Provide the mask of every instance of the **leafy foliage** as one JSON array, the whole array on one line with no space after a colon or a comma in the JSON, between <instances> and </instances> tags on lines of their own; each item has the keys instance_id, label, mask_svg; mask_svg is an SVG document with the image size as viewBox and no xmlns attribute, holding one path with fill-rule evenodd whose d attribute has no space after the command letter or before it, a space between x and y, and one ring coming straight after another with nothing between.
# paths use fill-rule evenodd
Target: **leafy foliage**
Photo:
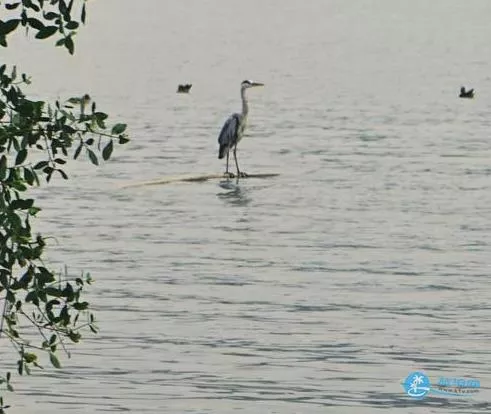
<instances>
[{"instance_id":1,"label":"leafy foliage","mask_svg":"<svg viewBox=\"0 0 491 414\"><path fill-rule=\"evenodd\" d=\"M93 165L98 165L100 159L109 160L113 152L114 145L127 143L126 124L118 123L109 128L107 114L99 110L88 94L52 104L44 101L30 99L21 88L31 83L26 74L17 75L16 66L8 67L0 61L0 341L8 338L18 354L17 369L18 375L29 374L32 367L42 367L38 354L43 352L55 368L62 367L57 355L60 348L69 355L67 344L80 342L84 331L98 332L94 316L90 311L90 304L82 298L84 290L92 281L90 274L82 274L78 277L70 276L66 270L61 274L49 269L43 260L47 238L32 231L31 222L41 210L29 193L30 189L56 177L69 179L63 167L71 157L77 159L83 153ZM1 14L18 14L4 21L0 19L0 45L7 47L7 37L20 27L35 31L34 39L46 39L58 34L57 46L65 46L69 53L74 54L73 37L86 15L85 1L78 1L80 8L80 22L72 18L74 0L24 0L0 3L6 11ZM7 372L4 376L0 375L0 389L12 390L11 373ZM0 395L0 414L7 408Z\"/></svg>"},{"instance_id":2,"label":"leafy foliage","mask_svg":"<svg viewBox=\"0 0 491 414\"><path fill-rule=\"evenodd\" d=\"M19 27L19 25L27 30L35 31L35 39L46 39L58 34L58 39L55 46L64 46L68 50L70 54L74 54L74 43L73 38L81 23L85 24L86 18L86 1L62 0L24 0L20 1L14 1L4 4L5 14L11 11L12 17L4 21L0 19L0 46L7 47L7 37ZM74 4L82 6L77 10L80 20L78 22L74 17Z\"/></svg>"}]
</instances>

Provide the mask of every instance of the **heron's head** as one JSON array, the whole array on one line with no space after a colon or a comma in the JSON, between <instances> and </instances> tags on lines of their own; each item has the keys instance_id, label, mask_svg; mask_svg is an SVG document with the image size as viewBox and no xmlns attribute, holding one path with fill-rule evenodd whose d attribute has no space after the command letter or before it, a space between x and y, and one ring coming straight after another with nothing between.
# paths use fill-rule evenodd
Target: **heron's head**
<instances>
[{"instance_id":1,"label":"heron's head","mask_svg":"<svg viewBox=\"0 0 491 414\"><path fill-rule=\"evenodd\" d=\"M251 80L244 80L241 84L241 88L244 89L246 89L254 87L264 86L264 84L259 82L255 82Z\"/></svg>"}]
</instances>

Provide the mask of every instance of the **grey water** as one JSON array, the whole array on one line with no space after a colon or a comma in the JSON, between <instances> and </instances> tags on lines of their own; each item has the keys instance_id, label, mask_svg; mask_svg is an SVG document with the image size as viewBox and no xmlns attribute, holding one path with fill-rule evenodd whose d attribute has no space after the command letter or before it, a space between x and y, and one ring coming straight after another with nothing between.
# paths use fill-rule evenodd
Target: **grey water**
<instances>
[{"instance_id":1,"label":"grey water","mask_svg":"<svg viewBox=\"0 0 491 414\"><path fill-rule=\"evenodd\" d=\"M345 1L341 0L279 1L192 0L162 1L107 0L89 3L87 26L77 35L75 56L71 57L61 49L17 36L1 58L34 76L29 91L36 97L65 98L87 92L118 122L129 122L132 142L116 148L112 161L93 169L86 159L69 164L70 181L57 180L37 191L42 212L35 229L54 236L48 254L52 266L72 272L90 271L96 283L86 292L102 330L71 349L71 358L61 357L63 369L49 368L15 380L16 394L7 394L12 413L95 412L174 413L482 413L490 411L491 353L491 140L490 1L482 0ZM240 165L248 173L280 173L276 178L240 180L238 185L220 185L220 180L127 188L122 185L182 174L220 173L225 164L217 158L217 135L227 115L240 109L239 85L244 78L264 82L266 87L248 91L251 108L247 133L238 150ZM441 376L479 379L480 392L466 399L433 395L414 401L400 384L412 371L423 371L435 382ZM460 86L476 89L475 100L458 99ZM194 84L189 95L175 94L178 83Z\"/></svg>"}]
</instances>

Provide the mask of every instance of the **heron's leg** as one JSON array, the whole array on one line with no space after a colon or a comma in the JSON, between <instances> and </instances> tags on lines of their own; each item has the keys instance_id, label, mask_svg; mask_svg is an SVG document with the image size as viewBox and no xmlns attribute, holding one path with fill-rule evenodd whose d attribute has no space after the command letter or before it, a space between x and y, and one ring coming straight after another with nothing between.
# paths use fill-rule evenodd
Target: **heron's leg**
<instances>
[{"instance_id":1,"label":"heron's leg","mask_svg":"<svg viewBox=\"0 0 491 414\"><path fill-rule=\"evenodd\" d=\"M247 177L247 174L245 172L241 172L238 164L236 152L237 152L237 146L235 146L233 152L234 157L237 170L237 177Z\"/></svg>"},{"instance_id":2,"label":"heron's leg","mask_svg":"<svg viewBox=\"0 0 491 414\"><path fill-rule=\"evenodd\" d=\"M227 150L226 165L226 171L224 175L227 177L232 178L234 177L234 174L228 171L229 163L229 150Z\"/></svg>"}]
</instances>

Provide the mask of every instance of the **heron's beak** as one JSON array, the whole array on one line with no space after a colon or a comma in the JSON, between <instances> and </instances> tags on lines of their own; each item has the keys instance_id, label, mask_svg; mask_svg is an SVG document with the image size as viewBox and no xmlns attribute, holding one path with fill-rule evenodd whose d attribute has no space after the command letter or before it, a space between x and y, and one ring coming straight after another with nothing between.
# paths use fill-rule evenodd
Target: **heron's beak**
<instances>
[{"instance_id":1,"label":"heron's beak","mask_svg":"<svg viewBox=\"0 0 491 414\"><path fill-rule=\"evenodd\" d=\"M259 82L252 82L252 86L251 84L252 87L257 87L264 86L264 84Z\"/></svg>"}]
</instances>

